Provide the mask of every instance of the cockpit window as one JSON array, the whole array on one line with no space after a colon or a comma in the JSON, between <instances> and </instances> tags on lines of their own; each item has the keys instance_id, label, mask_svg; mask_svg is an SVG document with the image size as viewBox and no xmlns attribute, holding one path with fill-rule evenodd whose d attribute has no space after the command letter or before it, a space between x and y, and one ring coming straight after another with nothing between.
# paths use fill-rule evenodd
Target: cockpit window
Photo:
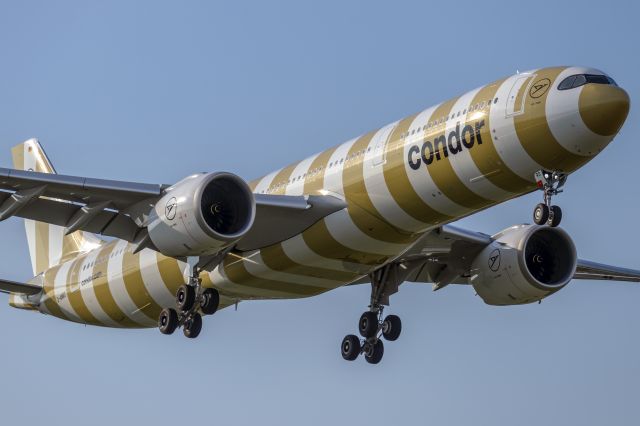
<instances>
[{"instance_id":1,"label":"cockpit window","mask_svg":"<svg viewBox=\"0 0 640 426\"><path fill-rule=\"evenodd\" d=\"M611 78L607 76L603 75L585 74L576 74L578 75L573 75L566 78L558 85L558 90L566 90L578 87L588 83L612 85L617 86L616 82Z\"/></svg>"}]
</instances>

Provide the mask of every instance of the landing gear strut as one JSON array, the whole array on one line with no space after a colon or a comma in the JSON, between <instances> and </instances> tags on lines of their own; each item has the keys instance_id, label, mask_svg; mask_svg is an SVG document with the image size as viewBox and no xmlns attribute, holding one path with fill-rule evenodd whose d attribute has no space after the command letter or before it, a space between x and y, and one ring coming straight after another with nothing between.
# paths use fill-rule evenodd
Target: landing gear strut
<instances>
[{"instance_id":1,"label":"landing gear strut","mask_svg":"<svg viewBox=\"0 0 640 426\"><path fill-rule=\"evenodd\" d=\"M551 205L552 196L556 195L564 191L561 189L566 182L567 175L557 171L538 170L534 175L538 188L544 192L544 202L537 205L534 210L533 215L534 224L542 225L546 224L550 226L555 227L560 224L562 217L562 211L559 206Z\"/></svg>"},{"instance_id":2,"label":"landing gear strut","mask_svg":"<svg viewBox=\"0 0 640 426\"><path fill-rule=\"evenodd\" d=\"M362 353L368 363L375 364L380 362L384 353L384 346L382 338L388 341L394 341L398 339L401 333L402 326L400 318L395 315L389 315L383 318L384 306L389 306L389 296L397 292L398 287L407 275L406 268L402 269L400 264L389 264L371 274L371 293L369 309L361 315L358 325L359 332L363 339L351 334L346 336L343 340L341 346L342 357L346 360L353 361Z\"/></svg>"},{"instance_id":3,"label":"landing gear strut","mask_svg":"<svg viewBox=\"0 0 640 426\"><path fill-rule=\"evenodd\" d=\"M158 322L158 326L161 333L166 334L172 334L178 327L182 326L184 335L188 338L195 338L200 334L202 327L202 317L201 313L205 315L212 315L217 311L219 304L220 297L218 291L212 288L203 288L200 279L201 268L198 263L190 262L191 272L189 278L188 283L180 286L176 294L176 309L170 308L165 308L161 311Z\"/></svg>"}]
</instances>

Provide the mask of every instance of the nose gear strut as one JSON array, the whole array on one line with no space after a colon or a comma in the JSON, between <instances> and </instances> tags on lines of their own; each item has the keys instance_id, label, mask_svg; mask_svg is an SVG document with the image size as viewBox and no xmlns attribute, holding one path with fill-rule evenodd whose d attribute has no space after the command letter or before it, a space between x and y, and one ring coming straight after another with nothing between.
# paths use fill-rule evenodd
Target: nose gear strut
<instances>
[{"instance_id":1,"label":"nose gear strut","mask_svg":"<svg viewBox=\"0 0 640 426\"><path fill-rule=\"evenodd\" d=\"M542 225L546 224L550 226L555 227L559 225L562 218L562 211L560 207L555 205L551 205L552 196L556 195L564 191L561 188L565 185L568 175L558 171L537 170L534 175L538 188L544 192L544 202L537 205L534 210L533 215L534 224Z\"/></svg>"}]
</instances>

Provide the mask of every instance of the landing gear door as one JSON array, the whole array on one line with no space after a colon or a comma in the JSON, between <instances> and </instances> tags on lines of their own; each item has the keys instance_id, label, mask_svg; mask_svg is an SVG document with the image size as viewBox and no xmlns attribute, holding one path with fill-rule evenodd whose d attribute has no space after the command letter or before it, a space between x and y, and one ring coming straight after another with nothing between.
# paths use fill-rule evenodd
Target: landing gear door
<instances>
[{"instance_id":1,"label":"landing gear door","mask_svg":"<svg viewBox=\"0 0 640 426\"><path fill-rule=\"evenodd\" d=\"M524 111L525 100L528 86L532 83L534 74L527 73L525 74L520 74L515 80L510 90L506 104L506 117L516 116L522 114Z\"/></svg>"},{"instance_id":2,"label":"landing gear door","mask_svg":"<svg viewBox=\"0 0 640 426\"><path fill-rule=\"evenodd\" d=\"M387 126L378 132L374 137L373 150L372 166L374 167L382 165L386 162L386 146L390 138L391 133L396 126L396 124L392 124Z\"/></svg>"}]
</instances>

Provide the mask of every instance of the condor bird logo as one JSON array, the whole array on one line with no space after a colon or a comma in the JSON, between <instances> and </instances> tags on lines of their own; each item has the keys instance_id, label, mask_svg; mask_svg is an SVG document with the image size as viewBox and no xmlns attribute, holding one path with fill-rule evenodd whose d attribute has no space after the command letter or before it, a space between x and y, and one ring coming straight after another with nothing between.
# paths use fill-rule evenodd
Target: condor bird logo
<instances>
[{"instance_id":1,"label":"condor bird logo","mask_svg":"<svg viewBox=\"0 0 640 426\"><path fill-rule=\"evenodd\" d=\"M544 78L532 84L529 94L532 98L538 98L544 95L547 91L551 84L550 80L548 78Z\"/></svg>"},{"instance_id":2,"label":"condor bird logo","mask_svg":"<svg viewBox=\"0 0 640 426\"><path fill-rule=\"evenodd\" d=\"M177 210L177 201L175 197L171 197L167 202L165 208L165 216L168 220L172 220L175 218Z\"/></svg>"},{"instance_id":3,"label":"condor bird logo","mask_svg":"<svg viewBox=\"0 0 640 426\"><path fill-rule=\"evenodd\" d=\"M499 249L494 249L491 253L489 257L488 264L490 270L495 272L499 270L500 265L500 261L501 255Z\"/></svg>"}]
</instances>

